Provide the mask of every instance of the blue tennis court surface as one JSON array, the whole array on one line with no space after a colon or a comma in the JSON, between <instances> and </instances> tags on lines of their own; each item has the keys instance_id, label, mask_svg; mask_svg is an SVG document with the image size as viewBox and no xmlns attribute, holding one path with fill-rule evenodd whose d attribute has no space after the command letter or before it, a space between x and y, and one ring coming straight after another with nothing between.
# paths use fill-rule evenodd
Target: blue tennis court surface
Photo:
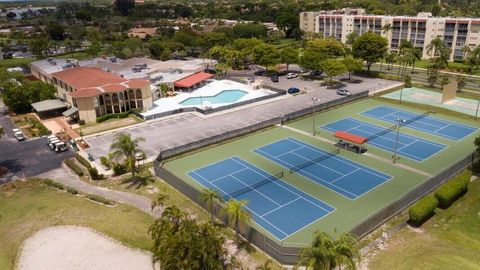
<instances>
[{"instance_id":1,"label":"blue tennis court surface","mask_svg":"<svg viewBox=\"0 0 480 270\"><path fill-rule=\"evenodd\" d=\"M477 130L476 128L469 126L452 122L429 116L426 116L410 123L406 124L407 127L426 132L430 134L435 134L442 137L457 141L464 138ZM410 112L392 107L382 105L361 113L364 114L363 115L395 124L398 124L397 119L399 118L407 121L420 116L420 114Z\"/></svg>"},{"instance_id":2,"label":"blue tennis court surface","mask_svg":"<svg viewBox=\"0 0 480 270\"><path fill-rule=\"evenodd\" d=\"M264 146L254 150L257 153L269 159L290 170L293 169L299 174L344 196L351 199L355 199L361 196L392 178L392 177L372 169L336 155L330 156L328 152L298 140L291 138L287 138ZM310 165L304 167L301 165L306 163ZM314 161L320 159L317 163ZM308 163L313 162L313 165Z\"/></svg>"},{"instance_id":3,"label":"blue tennis court surface","mask_svg":"<svg viewBox=\"0 0 480 270\"><path fill-rule=\"evenodd\" d=\"M333 132L338 131L345 131L363 137L369 138L369 144L388 151L394 151L396 140L396 130L391 130L390 132L384 133L386 129L383 127L371 124L352 118L345 118L329 124L322 126L322 128ZM399 134L398 146L397 150L399 154L417 161L422 161L429 158L446 148L447 146L402 133ZM378 134L380 136L374 136Z\"/></svg>"},{"instance_id":4,"label":"blue tennis court surface","mask_svg":"<svg viewBox=\"0 0 480 270\"><path fill-rule=\"evenodd\" d=\"M233 157L189 172L188 175L207 188L212 188L218 190L225 199L233 198L239 200L248 200L247 209L252 213L252 217L255 222L276 237L281 240L298 231L335 210L333 207L299 190L285 182L245 161L237 157Z\"/></svg>"}]
</instances>

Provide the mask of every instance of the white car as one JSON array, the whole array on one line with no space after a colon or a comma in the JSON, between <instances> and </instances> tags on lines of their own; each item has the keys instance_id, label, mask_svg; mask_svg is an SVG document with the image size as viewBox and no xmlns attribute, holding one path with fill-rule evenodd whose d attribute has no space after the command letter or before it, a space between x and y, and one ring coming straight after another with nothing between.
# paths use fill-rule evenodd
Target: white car
<instances>
[{"instance_id":1,"label":"white car","mask_svg":"<svg viewBox=\"0 0 480 270\"><path fill-rule=\"evenodd\" d=\"M286 78L289 79L297 78L299 75L296 73L288 73Z\"/></svg>"},{"instance_id":2,"label":"white car","mask_svg":"<svg viewBox=\"0 0 480 270\"><path fill-rule=\"evenodd\" d=\"M56 144L62 142L57 138L53 139L51 142L50 140L49 146L52 151L53 149L54 151L55 147Z\"/></svg>"},{"instance_id":3,"label":"white car","mask_svg":"<svg viewBox=\"0 0 480 270\"><path fill-rule=\"evenodd\" d=\"M343 96L347 96L351 95L350 91L346 89L339 89L336 91L337 95Z\"/></svg>"},{"instance_id":4,"label":"white car","mask_svg":"<svg viewBox=\"0 0 480 270\"><path fill-rule=\"evenodd\" d=\"M54 145L54 151L58 153L68 150L67 145L63 142L59 142Z\"/></svg>"},{"instance_id":5,"label":"white car","mask_svg":"<svg viewBox=\"0 0 480 270\"><path fill-rule=\"evenodd\" d=\"M25 137L21 131L17 129L19 131L14 131L14 136L18 141L22 141L25 140Z\"/></svg>"}]
</instances>

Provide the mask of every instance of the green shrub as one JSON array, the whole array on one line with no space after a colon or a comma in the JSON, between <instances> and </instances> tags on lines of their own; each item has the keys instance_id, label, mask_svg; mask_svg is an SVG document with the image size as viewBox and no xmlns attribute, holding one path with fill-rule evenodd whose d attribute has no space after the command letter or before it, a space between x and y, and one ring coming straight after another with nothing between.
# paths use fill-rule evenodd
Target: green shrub
<instances>
[{"instance_id":1,"label":"green shrub","mask_svg":"<svg viewBox=\"0 0 480 270\"><path fill-rule=\"evenodd\" d=\"M107 169L111 169L111 163L109 159L107 157L103 156L101 158L100 156L100 161L102 165L106 167Z\"/></svg>"},{"instance_id":2,"label":"green shrub","mask_svg":"<svg viewBox=\"0 0 480 270\"><path fill-rule=\"evenodd\" d=\"M76 164L75 163L72 159L67 159L66 161L65 159L65 164L76 173L80 177L84 175L83 172L83 170Z\"/></svg>"},{"instance_id":3,"label":"green shrub","mask_svg":"<svg viewBox=\"0 0 480 270\"><path fill-rule=\"evenodd\" d=\"M103 179L104 176L103 175L98 173L98 170L94 167L92 167L88 169L90 175L92 180L99 180Z\"/></svg>"},{"instance_id":4,"label":"green shrub","mask_svg":"<svg viewBox=\"0 0 480 270\"><path fill-rule=\"evenodd\" d=\"M433 215L438 204L438 203L437 199L433 196L431 195L427 195L427 196L423 198L413 205L409 210L409 221L414 225L420 226L420 225Z\"/></svg>"},{"instance_id":5,"label":"green shrub","mask_svg":"<svg viewBox=\"0 0 480 270\"><path fill-rule=\"evenodd\" d=\"M71 194L76 195L80 193L76 190L76 189L68 187L66 187L66 191Z\"/></svg>"},{"instance_id":6,"label":"green shrub","mask_svg":"<svg viewBox=\"0 0 480 270\"><path fill-rule=\"evenodd\" d=\"M64 188L66 187L62 184L54 181L50 179L45 179L44 182L46 185L62 190L66 189Z\"/></svg>"},{"instance_id":7,"label":"green shrub","mask_svg":"<svg viewBox=\"0 0 480 270\"><path fill-rule=\"evenodd\" d=\"M113 170L114 176L122 175L126 173L127 172L126 168L127 167L122 164L115 163L113 166Z\"/></svg>"},{"instance_id":8,"label":"green shrub","mask_svg":"<svg viewBox=\"0 0 480 270\"><path fill-rule=\"evenodd\" d=\"M435 191L434 196L438 200L440 208L447 208L456 200L462 195L467 192L470 181L471 175L472 175L470 171L464 171L452 179L447 182Z\"/></svg>"},{"instance_id":9,"label":"green shrub","mask_svg":"<svg viewBox=\"0 0 480 270\"><path fill-rule=\"evenodd\" d=\"M390 75L383 73L378 73L378 78L389 80L393 80L400 81L402 80L402 77L395 75Z\"/></svg>"},{"instance_id":10,"label":"green shrub","mask_svg":"<svg viewBox=\"0 0 480 270\"><path fill-rule=\"evenodd\" d=\"M101 116L100 116L96 118L96 122L99 123L106 121L110 119L117 118L126 118L130 115L131 111L127 111L127 112L118 113L114 113Z\"/></svg>"},{"instance_id":11,"label":"green shrub","mask_svg":"<svg viewBox=\"0 0 480 270\"><path fill-rule=\"evenodd\" d=\"M115 202L106 198L97 195L91 194L86 194L85 197L91 200L107 205L115 205Z\"/></svg>"},{"instance_id":12,"label":"green shrub","mask_svg":"<svg viewBox=\"0 0 480 270\"><path fill-rule=\"evenodd\" d=\"M80 164L81 164L88 169L92 168L92 167L89 161L83 157L78 153L77 154L76 152L75 157Z\"/></svg>"},{"instance_id":13,"label":"green shrub","mask_svg":"<svg viewBox=\"0 0 480 270\"><path fill-rule=\"evenodd\" d=\"M480 159L478 159L474 161L471 167L472 172L477 174L478 173L480 172Z\"/></svg>"},{"instance_id":14,"label":"green shrub","mask_svg":"<svg viewBox=\"0 0 480 270\"><path fill-rule=\"evenodd\" d=\"M85 120L82 119L81 118L78 122L80 126L82 126L86 124Z\"/></svg>"}]
</instances>

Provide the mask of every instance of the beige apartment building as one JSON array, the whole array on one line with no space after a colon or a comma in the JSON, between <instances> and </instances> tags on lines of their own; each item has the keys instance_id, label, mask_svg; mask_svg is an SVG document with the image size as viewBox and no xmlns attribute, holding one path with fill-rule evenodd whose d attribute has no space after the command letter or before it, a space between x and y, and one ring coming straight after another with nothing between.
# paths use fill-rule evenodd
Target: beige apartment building
<instances>
[{"instance_id":1,"label":"beige apartment building","mask_svg":"<svg viewBox=\"0 0 480 270\"><path fill-rule=\"evenodd\" d=\"M345 43L349 34L354 32L360 35L368 31L372 31L388 39L390 51L397 52L400 44L402 40L410 40L414 45L422 51L422 58L427 59L433 56L428 53L426 48L434 38L439 37L443 40L446 46L451 49L451 53L450 60L460 60L464 58L464 47L468 46L472 49L480 44L480 19L468 18L436 17L432 17L430 13L419 13L416 17L408 16L387 16L367 15L363 9L344 9L342 10L311 12L304 12L300 13L300 29L306 32L311 32L316 33L323 37L333 37L342 42ZM382 30L383 26L390 24L391 28L388 32Z\"/></svg>"}]
</instances>

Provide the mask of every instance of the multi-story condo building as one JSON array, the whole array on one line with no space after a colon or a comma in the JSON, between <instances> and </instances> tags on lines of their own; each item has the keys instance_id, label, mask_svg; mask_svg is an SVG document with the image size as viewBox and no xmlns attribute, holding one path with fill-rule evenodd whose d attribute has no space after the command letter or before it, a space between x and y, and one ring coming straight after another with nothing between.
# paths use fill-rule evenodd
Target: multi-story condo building
<instances>
[{"instance_id":1,"label":"multi-story condo building","mask_svg":"<svg viewBox=\"0 0 480 270\"><path fill-rule=\"evenodd\" d=\"M390 51L398 52L399 46L402 40L410 40L415 47L419 48L422 52L422 58L427 59L432 57L432 52L428 52L427 47L434 38L439 37L443 40L446 46L451 49L450 60L460 60L464 58L464 48L467 46L473 49L480 44L480 19L468 18L434 17L429 13L419 13L416 17L408 16L388 16L366 15L364 9L343 9L345 10L310 12L304 12L300 13L300 29L306 32L313 32L324 38L329 37L333 37L345 43L349 34L354 32L360 35L368 31L372 31L388 39ZM391 26L389 31L382 30L387 23Z\"/></svg>"}]
</instances>

